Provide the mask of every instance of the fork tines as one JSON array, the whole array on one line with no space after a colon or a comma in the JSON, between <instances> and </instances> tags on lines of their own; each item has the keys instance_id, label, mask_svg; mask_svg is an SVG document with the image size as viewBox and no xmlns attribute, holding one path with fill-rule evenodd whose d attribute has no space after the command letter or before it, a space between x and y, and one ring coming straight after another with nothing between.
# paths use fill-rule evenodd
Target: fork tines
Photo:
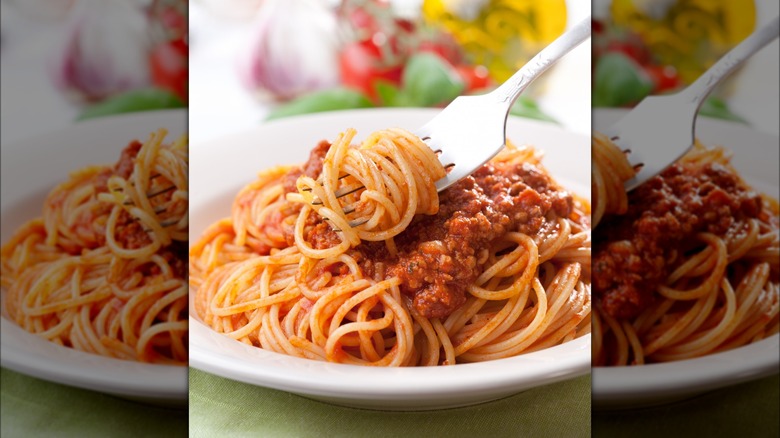
<instances>
[{"instance_id":1,"label":"fork tines","mask_svg":"<svg viewBox=\"0 0 780 438\"><path fill-rule=\"evenodd\" d=\"M356 192L360 190L366 188L362 185L358 186L353 186L343 187L337 190L336 190L335 194L337 199L348 195ZM316 199L312 201L312 205L322 205L322 200Z\"/></svg>"}]
</instances>

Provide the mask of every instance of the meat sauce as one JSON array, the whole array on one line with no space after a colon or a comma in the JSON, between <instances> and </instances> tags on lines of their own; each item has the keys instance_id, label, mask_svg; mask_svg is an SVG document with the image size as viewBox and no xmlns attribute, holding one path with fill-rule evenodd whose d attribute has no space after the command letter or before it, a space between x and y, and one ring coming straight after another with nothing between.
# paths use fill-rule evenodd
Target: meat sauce
<instances>
[{"instance_id":1,"label":"meat sauce","mask_svg":"<svg viewBox=\"0 0 780 438\"><path fill-rule=\"evenodd\" d=\"M110 177L116 175L126 179L132 175L135 159L143 145L136 139L127 145L122 151L119 159L115 165L95 174L90 182L95 188L96 193L103 193L108 192L108 181ZM105 225L95 223L95 218L108 215L112 209L110 205L101 203L96 209L80 216L73 226L74 230L87 244L89 250L105 245ZM150 244L152 240L141 224L123 210L117 220L115 239L123 248L136 249ZM187 277L188 252L185 244L181 242L174 242L166 248L162 248L159 252L169 263L176 276L183 279ZM66 248L69 252L76 254L81 252L81 248ZM153 275L159 272L148 272Z\"/></svg>"},{"instance_id":2,"label":"meat sauce","mask_svg":"<svg viewBox=\"0 0 780 438\"><path fill-rule=\"evenodd\" d=\"M654 302L655 291L668 275L678 256L701 245L695 239L696 233L707 232L722 236L746 219L758 217L762 208L762 201L759 195L743 185L740 178L730 169L718 163L696 164L684 164L677 163L630 193L627 214L606 217L594 232L593 287L597 302L603 312L612 317L620 319L633 318Z\"/></svg>"},{"instance_id":3,"label":"meat sauce","mask_svg":"<svg viewBox=\"0 0 780 438\"><path fill-rule=\"evenodd\" d=\"M283 180L283 187L286 193L295 192L297 191L297 187L296 183L299 177L304 175L315 179L321 174L324 159L330 147L330 143L326 141L321 141L311 152L308 160L303 166L294 168L290 170Z\"/></svg>"},{"instance_id":4,"label":"meat sauce","mask_svg":"<svg viewBox=\"0 0 780 438\"><path fill-rule=\"evenodd\" d=\"M412 298L414 309L423 316L429 318L443 318L450 314L465 302L467 288L483 270L481 257L495 240L512 230L533 235L547 223L561 217L569 217L573 211L573 198L566 192L562 191L538 168L530 164L488 163L473 174L439 194L440 208L436 215L417 215L407 229L394 238L398 253L392 256L383 242L364 242L349 253L358 261L366 275L374 277L381 265L385 278L396 277L401 279L401 291ZM339 240L335 232L319 217L311 215L306 240L316 248L325 248L335 245ZM321 143L312 153L309 161L302 168L290 172L285 182L303 173L315 177L321 169L322 157L327 151L328 143ZM285 184L287 190L296 190L294 185Z\"/></svg>"}]
</instances>

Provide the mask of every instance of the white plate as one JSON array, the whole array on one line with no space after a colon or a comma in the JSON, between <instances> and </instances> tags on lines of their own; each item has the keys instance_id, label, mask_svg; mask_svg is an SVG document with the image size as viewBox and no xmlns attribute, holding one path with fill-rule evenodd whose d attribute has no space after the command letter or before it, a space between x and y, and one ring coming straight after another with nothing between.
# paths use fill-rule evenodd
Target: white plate
<instances>
[{"instance_id":1,"label":"white plate","mask_svg":"<svg viewBox=\"0 0 780 438\"><path fill-rule=\"evenodd\" d=\"M599 367L592 370L592 398L594 409L623 409L662 404L695 396L704 392L776 374L780 371L780 338L776 335L759 342L732 350L699 358L668 363L629 367ZM752 130L747 126L699 116L696 129L697 136L705 145L719 145L736 150L732 162L744 178L757 189L777 199L780 191L780 178L777 167L780 141L777 137ZM598 110L593 113L594 128L598 129L610 126L624 114L624 110Z\"/></svg>"},{"instance_id":2,"label":"white plate","mask_svg":"<svg viewBox=\"0 0 780 438\"><path fill-rule=\"evenodd\" d=\"M91 164L111 164L117 161L122 149L133 139L145 140L150 133L160 128L169 129L168 139L173 139L186 131L186 112L181 110L140 113L109 117L82 122L65 129L48 133L8 145L2 145L2 182L0 239L5 242L21 224L41 214L44 198L53 187L67 178L69 173ZM0 364L12 370L46 380L138 400L163 404L181 404L187 401L187 367L152 365L103 357L59 346L29 333L2 317L0 321L2 332L0 339Z\"/></svg>"},{"instance_id":3,"label":"white plate","mask_svg":"<svg viewBox=\"0 0 780 438\"><path fill-rule=\"evenodd\" d=\"M325 363L281 355L245 345L213 331L195 318L190 311L190 363L193 367L228 378L256 385L279 389L330 402L358 407L403 410L433 409L460 406L496 399L535 387L586 374L590 371L590 335L585 336L559 346L517 357L483 363L461 364L450 367L387 369ZM201 144L194 139L190 155L191 176L190 241L194 243L209 224L228 215L234 198L240 188L254 179L258 171L280 164L292 164L304 162L312 148L322 139L333 140L341 130L351 127L357 128L359 139L376 130L396 126L414 130L438 112L428 109L375 109L318 114L288 119L261 125L254 130ZM546 151L545 164L558 181L581 195L590 197L590 138L568 132L555 125L510 117L507 132L509 138L517 144L530 143Z\"/></svg>"}]
</instances>

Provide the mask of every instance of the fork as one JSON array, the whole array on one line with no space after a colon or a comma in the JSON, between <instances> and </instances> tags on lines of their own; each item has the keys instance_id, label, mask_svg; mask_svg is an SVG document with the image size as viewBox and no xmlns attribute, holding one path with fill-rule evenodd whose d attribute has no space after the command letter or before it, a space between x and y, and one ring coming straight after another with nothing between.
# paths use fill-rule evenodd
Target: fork
<instances>
[{"instance_id":1,"label":"fork","mask_svg":"<svg viewBox=\"0 0 780 438\"><path fill-rule=\"evenodd\" d=\"M506 123L509 112L515 100L526 88L532 82L566 54L591 36L591 18L588 16L548 45L505 82L494 90L484 95L458 97L415 133L437 153L441 162L448 171L447 175L436 182L437 191L441 191L472 173L496 155L506 144Z\"/></svg>"},{"instance_id":2,"label":"fork","mask_svg":"<svg viewBox=\"0 0 780 438\"><path fill-rule=\"evenodd\" d=\"M753 54L778 37L780 26L779 18L775 18L738 44L688 87L674 94L668 95L647 97L615 124L602 132L628 154L638 171L634 177L623 184L627 192L632 190L661 172L685 154L693 146L695 138L695 126L698 110L706 98L715 87Z\"/></svg>"},{"instance_id":3,"label":"fork","mask_svg":"<svg viewBox=\"0 0 780 438\"><path fill-rule=\"evenodd\" d=\"M161 189L154 190L146 194L146 197L150 199L178 189L173 184ZM173 220L161 221L159 223L164 229L179 222L178 218ZM158 215L167 211L167 206L159 206L154 208L154 213ZM135 206L134 202L130 199L125 199L121 204L125 206ZM123 189L120 187L110 191L113 194L122 193ZM154 174L150 176L150 180L153 180L162 174ZM143 230L147 232L151 232L151 230L145 229Z\"/></svg>"}]
</instances>

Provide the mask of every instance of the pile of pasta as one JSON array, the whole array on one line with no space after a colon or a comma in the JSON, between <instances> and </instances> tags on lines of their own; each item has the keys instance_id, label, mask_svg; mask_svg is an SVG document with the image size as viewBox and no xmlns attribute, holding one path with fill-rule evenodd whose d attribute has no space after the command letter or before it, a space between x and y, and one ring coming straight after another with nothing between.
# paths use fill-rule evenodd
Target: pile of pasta
<instances>
[{"instance_id":1,"label":"pile of pasta","mask_svg":"<svg viewBox=\"0 0 780 438\"><path fill-rule=\"evenodd\" d=\"M430 366L499 359L549 347L590 333L590 240L586 210L578 209L575 218L562 218L533 236L510 230L480 256L485 269L468 290L466 302L445 318L426 318L414 309L408 296L400 291L400 278L385 275L383 266L365 258L359 250L361 242L382 242L388 254L397 252L395 239L419 215L434 215L440 208L434 182L446 174L433 151L417 137L400 129L376 131L359 145L352 144L356 131L348 129L329 146L320 171L308 173L300 167L282 166L265 171L236 195L231 216L212 224L190 250L190 286L195 295L195 312L211 329L244 343L278 353L316 360L374 366ZM509 147L493 160L497 163L527 163L541 169L541 155L532 147ZM310 236L316 227L329 227L337 237L325 244ZM285 180L298 172L294 190L286 193Z\"/></svg>"},{"instance_id":2,"label":"pile of pasta","mask_svg":"<svg viewBox=\"0 0 780 438\"><path fill-rule=\"evenodd\" d=\"M762 211L756 218L742 219L734 218L734 222L725 233L701 232L691 237L697 243L691 251L672 251L673 257L667 261L670 272L654 292L654 301L634 318L621 318L607 314L599 304L598 292L593 317L593 364L601 366L639 365L646 363L673 361L694 358L739 347L778 333L780 326L778 317L780 282L780 243L778 227L778 201L761 195ZM593 157L594 211L594 221L601 221L603 228L595 228L594 241L596 248L604 240L620 239L601 219L606 216L625 214L632 199L623 188L623 183L635 174L625 153L603 135L599 134L592 139ZM706 165L720 166L723 171L738 175L731 163L730 153L722 147L706 147L699 142L677 163L684 169L699 169ZM738 176L740 187L749 187ZM706 193L707 188L701 188L698 193Z\"/></svg>"},{"instance_id":3,"label":"pile of pasta","mask_svg":"<svg viewBox=\"0 0 780 438\"><path fill-rule=\"evenodd\" d=\"M60 345L108 357L154 363L186 364L188 356L188 298L186 252L188 233L188 153L186 136L165 144L166 131L162 129L151 134L144 143L133 141L123 150L121 159L115 166L92 166L73 172L68 180L53 189L45 200L42 217L27 222L2 246L2 286L4 290L4 310L11 320L26 330Z\"/></svg>"}]
</instances>

